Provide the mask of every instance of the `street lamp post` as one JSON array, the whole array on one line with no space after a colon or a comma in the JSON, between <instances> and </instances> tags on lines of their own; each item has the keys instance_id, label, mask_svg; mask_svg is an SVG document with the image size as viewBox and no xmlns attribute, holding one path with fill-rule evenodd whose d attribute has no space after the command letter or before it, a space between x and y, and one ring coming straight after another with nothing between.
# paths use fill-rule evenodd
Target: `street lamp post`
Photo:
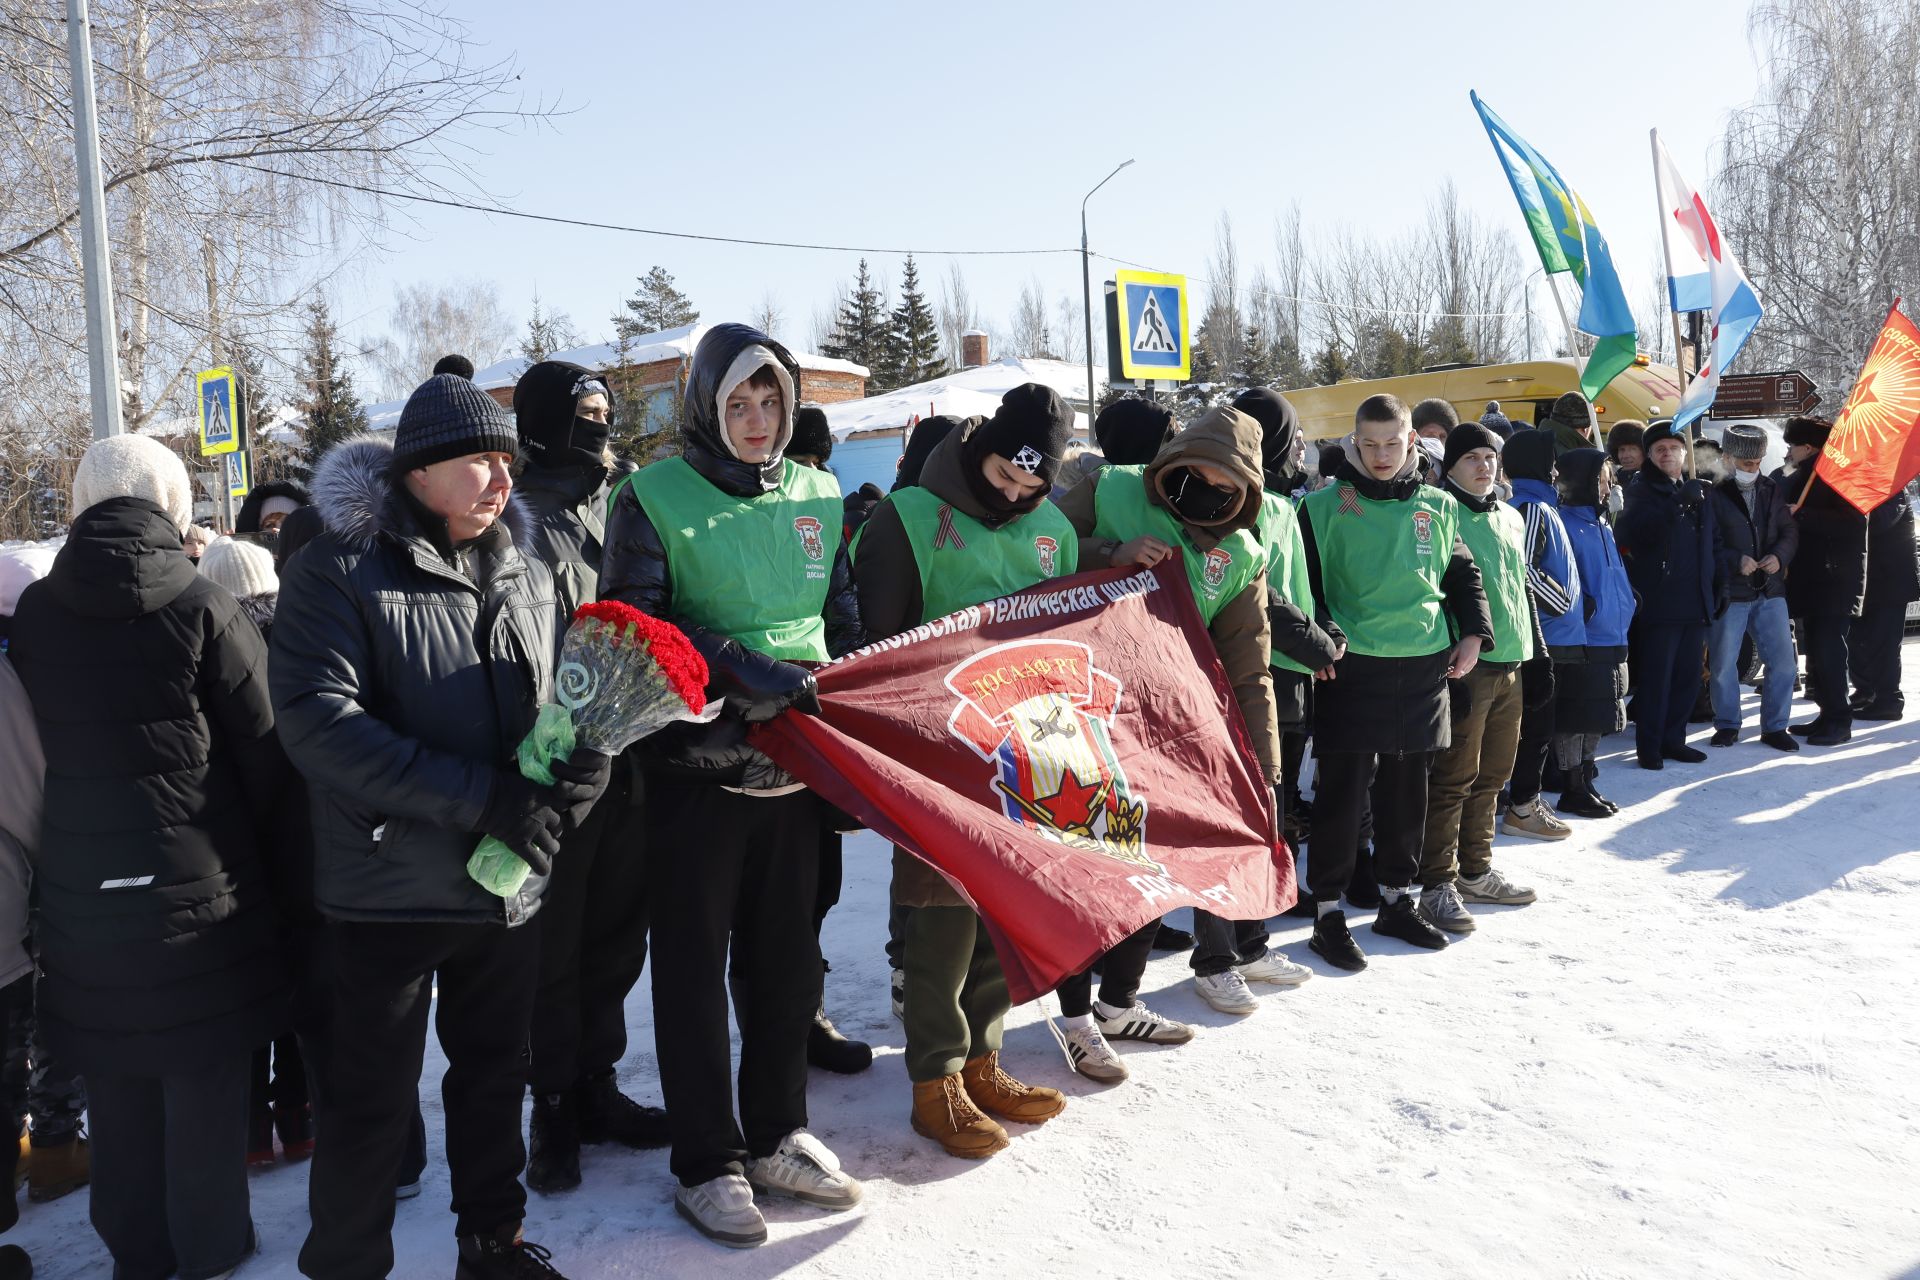
<instances>
[{"instance_id":1,"label":"street lamp post","mask_svg":"<svg viewBox=\"0 0 1920 1280\"><path fill-rule=\"evenodd\" d=\"M78 177L93 436L98 440L124 431L115 338L115 324L102 185L86 0L67 0L68 47L74 100L75 148Z\"/></svg>"},{"instance_id":2,"label":"street lamp post","mask_svg":"<svg viewBox=\"0 0 1920 1280\"><path fill-rule=\"evenodd\" d=\"M1136 162L1131 158L1119 165L1089 191L1083 198L1081 212L1082 227L1083 299L1086 339L1087 390L1088 418L1090 425L1095 413L1096 404L1093 348L1093 325L1091 309L1090 258L1086 213L1088 200L1120 171Z\"/></svg>"}]
</instances>

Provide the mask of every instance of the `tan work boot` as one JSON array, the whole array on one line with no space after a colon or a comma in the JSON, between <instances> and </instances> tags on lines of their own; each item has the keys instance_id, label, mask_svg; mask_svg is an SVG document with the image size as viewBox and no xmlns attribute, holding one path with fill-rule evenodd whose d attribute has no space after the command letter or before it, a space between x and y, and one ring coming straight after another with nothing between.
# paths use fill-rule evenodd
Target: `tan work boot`
<instances>
[{"instance_id":1,"label":"tan work boot","mask_svg":"<svg viewBox=\"0 0 1920 1280\"><path fill-rule=\"evenodd\" d=\"M954 1074L932 1081L914 1083L911 1124L915 1132L939 1143L950 1156L977 1159L988 1157L1010 1145L1006 1131L977 1107L968 1094L960 1075Z\"/></svg>"},{"instance_id":2,"label":"tan work boot","mask_svg":"<svg viewBox=\"0 0 1920 1280\"><path fill-rule=\"evenodd\" d=\"M980 1108L993 1116L1026 1124L1039 1124L1060 1113L1065 1107L1065 1096L1053 1088L1029 1086L1017 1080L1000 1068L996 1050L966 1062L961 1075L968 1094Z\"/></svg>"},{"instance_id":3,"label":"tan work boot","mask_svg":"<svg viewBox=\"0 0 1920 1280\"><path fill-rule=\"evenodd\" d=\"M43 1203L59 1199L87 1184L90 1178L90 1160L88 1139L81 1135L77 1135L68 1142L52 1146L33 1145L28 1171L29 1198L32 1202Z\"/></svg>"},{"instance_id":4,"label":"tan work boot","mask_svg":"<svg viewBox=\"0 0 1920 1280\"><path fill-rule=\"evenodd\" d=\"M1518 806L1510 806L1501 825L1502 833L1547 841L1567 839L1571 834L1571 828L1559 819L1543 800L1536 798L1524 810Z\"/></svg>"}]
</instances>

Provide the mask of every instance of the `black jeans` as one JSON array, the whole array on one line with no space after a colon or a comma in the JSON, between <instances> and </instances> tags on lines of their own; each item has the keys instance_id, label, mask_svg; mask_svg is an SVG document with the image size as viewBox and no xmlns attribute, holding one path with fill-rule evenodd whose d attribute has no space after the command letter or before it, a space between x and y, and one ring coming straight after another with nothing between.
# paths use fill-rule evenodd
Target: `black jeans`
<instances>
[{"instance_id":1,"label":"black jeans","mask_svg":"<svg viewBox=\"0 0 1920 1280\"><path fill-rule=\"evenodd\" d=\"M628 761L618 759L609 786L577 830L564 839L541 905L539 984L530 1026L531 1088L536 1095L558 1094L581 1082L612 1073L627 1050L625 1001L644 969L648 944L644 812Z\"/></svg>"},{"instance_id":2,"label":"black jeans","mask_svg":"<svg viewBox=\"0 0 1920 1280\"><path fill-rule=\"evenodd\" d=\"M1160 921L1154 920L1116 944L1106 952L1100 963L1101 977L1100 1000L1111 1008L1128 1009L1135 1002ZM1091 965L1085 972L1064 979L1056 990L1063 1015L1071 1017L1090 1014L1094 973Z\"/></svg>"},{"instance_id":3,"label":"black jeans","mask_svg":"<svg viewBox=\"0 0 1920 1280\"><path fill-rule=\"evenodd\" d=\"M114 1259L114 1280L161 1280L176 1273L182 1280L204 1280L238 1265L253 1249L245 1160L251 1052L241 1050L196 1069L162 1076L88 1076L91 1143L90 1221Z\"/></svg>"},{"instance_id":4,"label":"black jeans","mask_svg":"<svg viewBox=\"0 0 1920 1280\"><path fill-rule=\"evenodd\" d=\"M688 1187L743 1170L746 1159L770 1155L789 1132L806 1124L807 1036L821 999L822 967L814 926L821 804L807 791L776 797L752 797L707 784L649 785L650 893L654 911L652 969L657 1055L672 1140L671 1172ZM736 1122L727 1003L731 988L741 1039Z\"/></svg>"},{"instance_id":5,"label":"black jeans","mask_svg":"<svg viewBox=\"0 0 1920 1280\"><path fill-rule=\"evenodd\" d=\"M1641 666L1635 702L1636 753L1643 758L1659 758L1664 751L1685 745L1689 718L1701 691L1706 624L1702 622L1670 622L1649 620L1641 624ZM1844 701L1844 657L1841 687Z\"/></svg>"},{"instance_id":6,"label":"black jeans","mask_svg":"<svg viewBox=\"0 0 1920 1280\"><path fill-rule=\"evenodd\" d=\"M458 1234L491 1232L521 1222L527 1197L518 1177L526 1159L520 1119L527 1080L527 1035L538 975L539 917L512 930L502 924L333 922L325 931L331 1006L309 1187L311 1230L298 1260L302 1274L321 1280L360 1280L387 1275L393 1265L394 1190L410 1140L430 1011L449 1066L442 1082L445 1152Z\"/></svg>"},{"instance_id":7,"label":"black jeans","mask_svg":"<svg viewBox=\"0 0 1920 1280\"><path fill-rule=\"evenodd\" d=\"M1384 755L1359 752L1329 752L1318 755L1318 779L1307 869L1309 891L1316 902L1337 901L1351 882L1366 812L1371 806L1375 874L1379 885L1402 889L1416 882L1423 847L1430 752Z\"/></svg>"},{"instance_id":8,"label":"black jeans","mask_svg":"<svg viewBox=\"0 0 1920 1280\"><path fill-rule=\"evenodd\" d=\"M1196 908L1193 913L1195 944L1189 959L1190 967L1195 976L1209 976L1222 973L1237 964L1251 963L1265 957L1268 950L1269 934L1264 920L1229 920Z\"/></svg>"},{"instance_id":9,"label":"black jeans","mask_svg":"<svg viewBox=\"0 0 1920 1280\"><path fill-rule=\"evenodd\" d=\"M1848 699L1848 638L1852 619L1843 615L1815 615L1803 619L1806 649L1808 691L1819 707L1819 721L1827 728L1850 732L1852 715Z\"/></svg>"},{"instance_id":10,"label":"black jeans","mask_svg":"<svg viewBox=\"0 0 1920 1280\"><path fill-rule=\"evenodd\" d=\"M1553 701L1549 700L1541 706L1523 708L1521 728L1513 771L1508 786L1512 805L1522 805L1534 800L1541 792L1544 767L1555 731L1555 710Z\"/></svg>"},{"instance_id":11,"label":"black jeans","mask_svg":"<svg viewBox=\"0 0 1920 1280\"><path fill-rule=\"evenodd\" d=\"M1904 711L1904 695L1901 687L1902 647L1905 623L1906 604L1872 606L1852 622L1849 633L1849 658L1855 699L1873 710L1898 713Z\"/></svg>"}]
</instances>

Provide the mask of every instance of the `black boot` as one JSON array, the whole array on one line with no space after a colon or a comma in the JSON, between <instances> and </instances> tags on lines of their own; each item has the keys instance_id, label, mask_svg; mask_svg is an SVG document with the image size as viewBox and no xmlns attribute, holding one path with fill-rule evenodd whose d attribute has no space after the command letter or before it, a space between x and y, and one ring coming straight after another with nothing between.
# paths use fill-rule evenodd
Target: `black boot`
<instances>
[{"instance_id":1,"label":"black boot","mask_svg":"<svg viewBox=\"0 0 1920 1280\"><path fill-rule=\"evenodd\" d=\"M1361 910L1376 910L1383 904L1375 879L1373 853L1370 847L1363 847L1356 852L1354 871L1345 895L1348 905Z\"/></svg>"},{"instance_id":2,"label":"black boot","mask_svg":"<svg viewBox=\"0 0 1920 1280\"><path fill-rule=\"evenodd\" d=\"M31 1280L33 1269L31 1259L24 1249L16 1245L0 1246L0 1280Z\"/></svg>"},{"instance_id":3,"label":"black boot","mask_svg":"<svg viewBox=\"0 0 1920 1280\"><path fill-rule=\"evenodd\" d=\"M1589 798L1607 810L1610 816L1619 813L1619 806L1599 793L1595 784L1599 767L1595 761L1588 761L1583 765L1586 781L1586 792Z\"/></svg>"},{"instance_id":4,"label":"black boot","mask_svg":"<svg viewBox=\"0 0 1920 1280\"><path fill-rule=\"evenodd\" d=\"M1194 936L1191 932L1168 925L1163 921L1157 925L1155 937L1151 947L1152 951L1178 953L1192 950L1196 944Z\"/></svg>"},{"instance_id":5,"label":"black boot","mask_svg":"<svg viewBox=\"0 0 1920 1280\"><path fill-rule=\"evenodd\" d=\"M458 1260L454 1280L566 1280L552 1264L550 1252L545 1247L521 1240L518 1224L487 1235L463 1235L458 1238Z\"/></svg>"},{"instance_id":6,"label":"black boot","mask_svg":"<svg viewBox=\"0 0 1920 1280\"><path fill-rule=\"evenodd\" d=\"M1395 938L1426 949L1437 950L1444 949L1448 944L1448 937L1425 918L1419 909L1417 896L1410 892L1406 892L1382 908L1372 925L1373 931L1384 936Z\"/></svg>"},{"instance_id":7,"label":"black boot","mask_svg":"<svg viewBox=\"0 0 1920 1280\"><path fill-rule=\"evenodd\" d=\"M635 1149L663 1147L671 1142L666 1113L662 1108L638 1104L619 1091L615 1075L611 1071L577 1085L574 1091L577 1105L579 1141L583 1144L613 1143Z\"/></svg>"},{"instance_id":8,"label":"black boot","mask_svg":"<svg viewBox=\"0 0 1920 1280\"><path fill-rule=\"evenodd\" d=\"M816 1013L808 1035L808 1061L810 1065L841 1074L857 1074L869 1069L874 1056L868 1044L846 1038L820 1008Z\"/></svg>"},{"instance_id":9,"label":"black boot","mask_svg":"<svg viewBox=\"0 0 1920 1280\"><path fill-rule=\"evenodd\" d=\"M577 1105L573 1092L534 1096L529 1138L529 1152L526 1181L529 1188L544 1195L576 1189L581 1182Z\"/></svg>"},{"instance_id":10,"label":"black boot","mask_svg":"<svg viewBox=\"0 0 1920 1280\"><path fill-rule=\"evenodd\" d=\"M1367 958L1350 934L1343 911L1334 910L1318 916L1309 945L1312 950L1336 968L1352 972L1364 970L1367 966Z\"/></svg>"},{"instance_id":11,"label":"black boot","mask_svg":"<svg viewBox=\"0 0 1920 1280\"><path fill-rule=\"evenodd\" d=\"M1592 792L1584 767L1577 766L1563 772L1565 787L1555 808L1559 815L1583 818L1604 818L1612 815L1612 811L1606 808Z\"/></svg>"}]
</instances>

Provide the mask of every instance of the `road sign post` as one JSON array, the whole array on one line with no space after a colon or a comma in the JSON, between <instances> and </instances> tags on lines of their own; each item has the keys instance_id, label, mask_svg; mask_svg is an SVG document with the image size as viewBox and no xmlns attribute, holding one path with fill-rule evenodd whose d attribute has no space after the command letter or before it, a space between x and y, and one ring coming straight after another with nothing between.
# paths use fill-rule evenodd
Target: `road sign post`
<instances>
[{"instance_id":1,"label":"road sign post","mask_svg":"<svg viewBox=\"0 0 1920 1280\"><path fill-rule=\"evenodd\" d=\"M196 377L199 411L200 451L203 457L241 453L245 447L244 403L239 379L231 368L223 366L201 371ZM223 471L229 482L220 486L220 505L227 532L231 532L233 522L232 483L234 472Z\"/></svg>"},{"instance_id":2,"label":"road sign post","mask_svg":"<svg viewBox=\"0 0 1920 1280\"><path fill-rule=\"evenodd\" d=\"M1752 418L1778 418L1810 413L1820 401L1812 378L1796 369L1726 376L1722 379L1707 417L1717 420Z\"/></svg>"}]
</instances>

